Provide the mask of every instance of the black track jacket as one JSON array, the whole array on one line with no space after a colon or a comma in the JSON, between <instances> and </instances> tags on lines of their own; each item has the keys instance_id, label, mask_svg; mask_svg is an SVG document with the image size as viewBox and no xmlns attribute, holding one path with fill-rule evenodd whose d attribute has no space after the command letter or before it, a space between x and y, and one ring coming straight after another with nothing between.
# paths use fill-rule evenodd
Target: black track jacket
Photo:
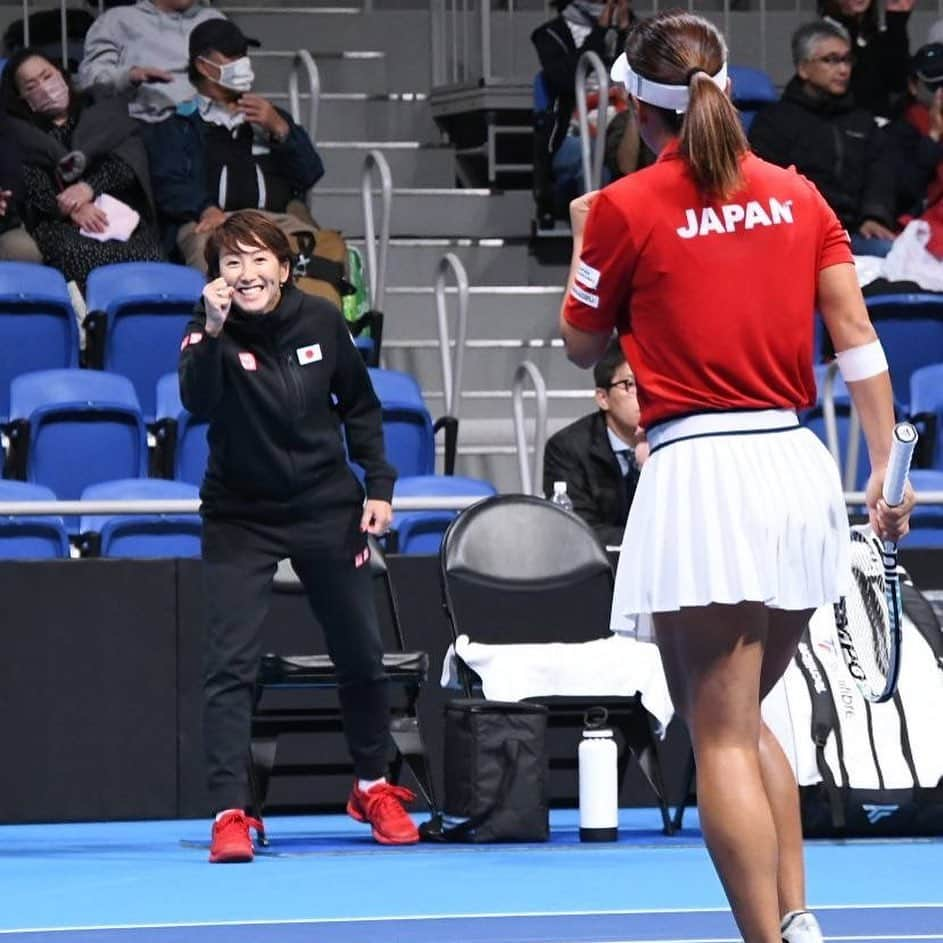
<instances>
[{"instance_id":1,"label":"black track jacket","mask_svg":"<svg viewBox=\"0 0 943 943\"><path fill-rule=\"evenodd\" d=\"M287 285L278 306L267 315L246 315L233 308L217 339L205 333L205 314L201 301L182 341L179 370L182 405L196 417L209 420L210 456L201 491L203 513L211 517L232 517L270 522L290 521L313 511L363 502L363 489L346 462L342 425L350 457L364 468L367 497L390 502L396 474L385 458L380 404L359 351L355 347L340 312L329 302Z\"/></svg>"}]
</instances>

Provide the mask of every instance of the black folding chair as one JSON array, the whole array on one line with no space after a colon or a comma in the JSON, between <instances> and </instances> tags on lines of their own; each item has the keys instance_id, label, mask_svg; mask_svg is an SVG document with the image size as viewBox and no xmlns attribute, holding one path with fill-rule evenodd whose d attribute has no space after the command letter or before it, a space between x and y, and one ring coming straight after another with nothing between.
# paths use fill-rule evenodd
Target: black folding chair
<instances>
[{"instance_id":1,"label":"black folding chair","mask_svg":"<svg viewBox=\"0 0 943 943\"><path fill-rule=\"evenodd\" d=\"M261 820L272 777L353 773L350 764L329 763L277 764L279 737L288 734L336 734L344 730L339 705L311 696L338 687L335 665L328 654L288 655L269 653L262 658L256 684L256 701L252 719L250 779L253 815ZM430 807L434 807L431 779L417 709L419 693L428 673L429 657L425 651L407 651L392 582L382 550L370 537L370 565L393 632L382 660L390 683L399 693L399 697L394 693L391 723L391 735L395 752L390 769L391 782L398 782L404 762L411 772L420 793ZM301 593L304 589L292 571L286 570L276 577L275 592ZM285 697L286 692L296 692L293 696Z\"/></svg>"},{"instance_id":2,"label":"black folding chair","mask_svg":"<svg viewBox=\"0 0 943 943\"><path fill-rule=\"evenodd\" d=\"M608 636L607 619L614 581L611 564L591 529L578 517L542 499L524 495L500 495L483 500L458 516L445 533L440 553L440 573L443 602L454 641L463 634L478 643L584 642ZM581 728L587 708L603 705L622 739L618 767L620 787L631 755L635 757L659 804L665 834L673 833L659 755L650 717L639 697L601 696L595 697L536 697L527 699L548 707L550 728ZM552 594L559 604L541 606L541 612L556 612L556 621L537 624L529 616L530 604L537 594ZM481 696L480 678L459 660L459 674L467 696ZM576 760L551 758L550 769L574 769ZM599 618L589 618L594 607Z\"/></svg>"}]
</instances>

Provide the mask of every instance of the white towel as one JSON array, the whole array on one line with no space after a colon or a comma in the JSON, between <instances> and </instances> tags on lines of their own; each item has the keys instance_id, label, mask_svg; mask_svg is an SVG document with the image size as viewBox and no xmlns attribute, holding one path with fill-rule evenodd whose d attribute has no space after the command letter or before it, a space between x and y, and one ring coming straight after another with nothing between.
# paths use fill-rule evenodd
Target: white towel
<instances>
[{"instance_id":1,"label":"white towel","mask_svg":"<svg viewBox=\"0 0 943 943\"><path fill-rule=\"evenodd\" d=\"M110 240L125 242L130 238L140 221L140 215L134 209L123 202L107 194L101 194L94 200L94 205L103 211L107 217L106 229L102 232L92 232L83 228L79 231L83 236L103 242Z\"/></svg>"},{"instance_id":2,"label":"white towel","mask_svg":"<svg viewBox=\"0 0 943 943\"><path fill-rule=\"evenodd\" d=\"M460 687L456 658L460 659L482 679L482 694L490 700L517 701L533 697L562 696L633 696L640 693L643 705L656 721L659 735L663 737L673 714L673 708L657 646L622 635L614 635L583 643L489 644L471 642L467 635L462 635L447 649L441 673L441 687Z\"/></svg>"}]
</instances>

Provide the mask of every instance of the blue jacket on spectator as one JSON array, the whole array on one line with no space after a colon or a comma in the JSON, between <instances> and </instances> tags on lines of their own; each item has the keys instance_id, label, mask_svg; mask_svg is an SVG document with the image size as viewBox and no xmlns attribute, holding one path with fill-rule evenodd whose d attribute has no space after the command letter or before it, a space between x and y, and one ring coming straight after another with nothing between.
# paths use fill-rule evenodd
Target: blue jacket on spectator
<instances>
[{"instance_id":1,"label":"blue jacket on spectator","mask_svg":"<svg viewBox=\"0 0 943 943\"><path fill-rule=\"evenodd\" d=\"M283 214L290 200L301 198L324 174L323 164L306 131L294 122L286 112L278 110L291 129L283 142L267 137L262 141L257 131L247 122L228 128L205 120L201 110L206 99L197 98L180 106L175 116L149 129L147 140L154 196L159 212L165 221L177 224L197 220L207 207L216 206L226 211L255 208Z\"/></svg>"}]
</instances>

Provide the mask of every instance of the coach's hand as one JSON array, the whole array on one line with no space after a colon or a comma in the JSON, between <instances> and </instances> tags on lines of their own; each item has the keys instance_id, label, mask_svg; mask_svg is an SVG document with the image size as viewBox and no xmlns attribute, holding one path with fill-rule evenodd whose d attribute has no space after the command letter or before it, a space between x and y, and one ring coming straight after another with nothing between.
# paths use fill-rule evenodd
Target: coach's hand
<instances>
[{"instance_id":1,"label":"coach's hand","mask_svg":"<svg viewBox=\"0 0 943 943\"><path fill-rule=\"evenodd\" d=\"M869 479L866 490L866 503L868 508L871 528L883 540L898 541L909 532L909 519L915 503L914 492L909 482L906 487L903 502L899 505L892 507L885 502L882 495L884 472L880 470L872 473Z\"/></svg>"},{"instance_id":2,"label":"coach's hand","mask_svg":"<svg viewBox=\"0 0 943 943\"><path fill-rule=\"evenodd\" d=\"M219 277L206 285L203 291L203 296L206 315L206 334L216 338L222 330L231 308L234 286L229 286L223 278Z\"/></svg>"},{"instance_id":3,"label":"coach's hand","mask_svg":"<svg viewBox=\"0 0 943 943\"><path fill-rule=\"evenodd\" d=\"M378 536L384 535L389 528L392 518L392 507L390 503L385 501L368 499L365 504L360 526L361 531Z\"/></svg>"}]
</instances>

